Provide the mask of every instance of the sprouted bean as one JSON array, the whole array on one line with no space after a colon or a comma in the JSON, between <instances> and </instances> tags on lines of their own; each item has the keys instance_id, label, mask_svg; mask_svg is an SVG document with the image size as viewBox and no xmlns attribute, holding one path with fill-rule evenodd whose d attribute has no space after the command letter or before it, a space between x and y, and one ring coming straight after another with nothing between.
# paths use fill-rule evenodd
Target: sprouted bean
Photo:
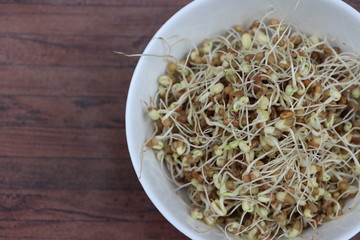
<instances>
[{"instance_id":1,"label":"sprouted bean","mask_svg":"<svg viewBox=\"0 0 360 240\"><path fill-rule=\"evenodd\" d=\"M256 21L247 29L239 25L228 30L225 34L204 42L186 56L185 60L169 62L165 74L158 79L159 87L155 98L148 104L149 117L154 121L155 130L154 135L147 143L147 147L153 149L159 159L167 168L173 181L181 188L186 188L191 204L191 216L210 225L217 225L229 236L245 237L249 239L276 239L280 237L295 238L307 227L315 228L323 223L341 216L345 200L355 197L358 192L358 185L360 145L359 103L360 91L360 57L354 54L342 52L327 41L300 32L294 27L273 18L266 23L264 19Z\"/></svg>"}]
</instances>

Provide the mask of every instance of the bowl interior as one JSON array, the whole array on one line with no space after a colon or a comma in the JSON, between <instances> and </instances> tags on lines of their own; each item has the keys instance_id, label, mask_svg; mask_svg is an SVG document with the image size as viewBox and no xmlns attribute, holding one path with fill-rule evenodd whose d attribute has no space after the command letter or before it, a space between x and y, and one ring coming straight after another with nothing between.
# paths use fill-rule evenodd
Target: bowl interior
<instances>
[{"instance_id":1,"label":"bowl interior","mask_svg":"<svg viewBox=\"0 0 360 240\"><path fill-rule=\"evenodd\" d=\"M285 22L294 24L300 31L311 34L315 34L322 38L326 37L343 50L360 53L360 44L357 43L360 38L360 14L343 2L335 0L245 0L198 0L192 2L176 14L158 31L145 50L144 54L153 54L159 56L172 55L181 60L189 50L200 42L217 34L221 34L227 29L237 24L248 26L253 20L260 19L271 11L268 18L284 19ZM132 79L127 100L126 117L126 132L129 150L135 170L144 189L149 197L162 214L179 230L192 239L218 239L223 233L215 229L210 229L199 221L192 220L185 203L179 196L179 192L174 191L175 187L170 182L164 173L154 155L151 151L143 152L145 141L150 138L153 129L151 121L147 115L144 102L149 102L150 96L154 96L157 88L157 78L165 72L166 62L164 57L143 56L139 61ZM339 220L327 223L318 229L316 235L321 239L348 239L360 231L360 217L359 212L360 208L356 207L354 211ZM302 239L310 239L315 231L307 231L302 235Z\"/></svg>"}]
</instances>

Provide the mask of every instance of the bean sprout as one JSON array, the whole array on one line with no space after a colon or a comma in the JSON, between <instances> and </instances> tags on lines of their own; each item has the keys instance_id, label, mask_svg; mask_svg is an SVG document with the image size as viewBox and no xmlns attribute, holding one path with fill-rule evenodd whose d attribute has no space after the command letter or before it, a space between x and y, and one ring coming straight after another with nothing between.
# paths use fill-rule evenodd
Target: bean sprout
<instances>
[{"instance_id":1,"label":"bean sprout","mask_svg":"<svg viewBox=\"0 0 360 240\"><path fill-rule=\"evenodd\" d=\"M355 54L342 52L327 41L302 33L292 26L271 18L267 23L263 20L254 22L246 29L239 25L228 30L225 34L203 42L189 53L184 60L169 61L165 74L159 78L159 87L154 100L149 104L148 112L155 125L155 133L146 145L154 151L171 175L172 181L181 189L186 188L191 204L191 216L208 224L220 226L227 236L246 237L250 239L276 239L280 237L295 238L307 227L316 228L323 223L343 215L342 209L346 200L355 197L358 192L360 141L359 99L360 95L360 57Z\"/></svg>"}]
</instances>

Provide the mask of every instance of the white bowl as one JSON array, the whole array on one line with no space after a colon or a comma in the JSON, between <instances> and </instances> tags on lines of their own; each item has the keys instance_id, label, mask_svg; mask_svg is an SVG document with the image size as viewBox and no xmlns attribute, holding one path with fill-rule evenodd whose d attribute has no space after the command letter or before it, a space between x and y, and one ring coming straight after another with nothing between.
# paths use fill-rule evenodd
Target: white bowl
<instances>
[{"instance_id":1,"label":"white bowl","mask_svg":"<svg viewBox=\"0 0 360 240\"><path fill-rule=\"evenodd\" d=\"M282 19L297 26L303 32L315 34L321 37L326 36L343 49L360 53L360 13L355 10L340 0L206 0L196 0L184 7L163 25L145 49L144 54L169 55L169 49L163 40L155 40L160 37L172 43L185 38L190 40L195 44L199 44L202 40L223 32L236 24L242 24L246 26L255 19L260 19L273 8L277 10L268 17ZM148 151L142 154L145 141L149 139L153 131L152 122L147 115L144 101L148 102L150 96L154 96L157 88L157 78L165 72L166 64L163 58L147 56L142 56L139 61L132 78L127 100L126 113L126 132L128 146L134 168L145 191L159 211L180 231L192 239L202 239L211 240L226 238L216 228L206 231L208 227L201 222L192 220L186 205L161 169L159 163L152 152ZM318 229L318 239L349 239L360 231L360 207L339 220L328 222ZM171 48L171 54L180 59L192 48L188 41L180 41ZM308 230L298 239L310 239L314 235L314 231Z\"/></svg>"}]
</instances>

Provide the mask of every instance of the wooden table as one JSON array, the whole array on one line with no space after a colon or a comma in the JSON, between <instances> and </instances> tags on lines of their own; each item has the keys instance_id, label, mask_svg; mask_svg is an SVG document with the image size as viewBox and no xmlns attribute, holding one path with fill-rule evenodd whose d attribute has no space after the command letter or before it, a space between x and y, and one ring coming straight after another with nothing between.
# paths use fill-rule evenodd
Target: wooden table
<instances>
[{"instance_id":1,"label":"wooden table","mask_svg":"<svg viewBox=\"0 0 360 240\"><path fill-rule=\"evenodd\" d=\"M128 86L137 60L114 54L113 49L133 53L141 53L151 37L168 18L191 0L0 0L0 7L0 170L0 239L37 239L102 239L187 239L163 218L144 193L133 170L126 146L124 113ZM360 11L360 2L356 0L347 0L351 5Z\"/></svg>"}]
</instances>

